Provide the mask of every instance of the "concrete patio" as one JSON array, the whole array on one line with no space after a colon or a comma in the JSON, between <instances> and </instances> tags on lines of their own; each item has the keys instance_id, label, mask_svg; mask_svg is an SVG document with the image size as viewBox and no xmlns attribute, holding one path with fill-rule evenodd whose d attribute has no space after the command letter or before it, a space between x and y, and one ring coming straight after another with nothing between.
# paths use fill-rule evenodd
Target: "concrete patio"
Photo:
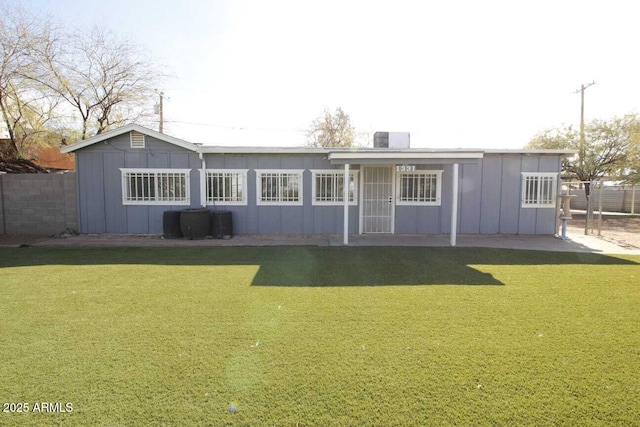
<instances>
[{"instance_id":1,"label":"concrete patio","mask_svg":"<svg viewBox=\"0 0 640 427\"><path fill-rule=\"evenodd\" d=\"M64 238L28 236L0 236L0 246L7 247L29 246L36 247L204 247L231 246L280 246L284 245L323 246L342 246L342 235L238 235L228 239L206 239L202 240L166 239L156 235L94 234L83 234ZM595 236L574 233L569 235L566 241L553 236L529 235L458 235L456 247L490 248L591 253L640 255L640 249L625 247ZM450 247L450 235L350 235L349 246L405 246L428 247Z\"/></svg>"}]
</instances>

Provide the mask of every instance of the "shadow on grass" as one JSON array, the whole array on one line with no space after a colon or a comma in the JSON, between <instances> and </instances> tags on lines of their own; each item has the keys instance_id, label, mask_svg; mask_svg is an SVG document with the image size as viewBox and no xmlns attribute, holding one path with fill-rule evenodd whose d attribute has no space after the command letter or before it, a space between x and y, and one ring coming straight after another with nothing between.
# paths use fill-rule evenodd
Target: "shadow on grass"
<instances>
[{"instance_id":1,"label":"shadow on grass","mask_svg":"<svg viewBox=\"0 0 640 427\"><path fill-rule=\"evenodd\" d=\"M0 248L0 268L48 265L126 265L223 266L259 265L259 270L252 282L252 286L279 286L302 287L346 286L439 285L504 285L499 280L472 267L474 265L639 265L635 261L621 257L579 253L528 251L500 249L395 247L284 247L165 248Z\"/></svg>"}]
</instances>

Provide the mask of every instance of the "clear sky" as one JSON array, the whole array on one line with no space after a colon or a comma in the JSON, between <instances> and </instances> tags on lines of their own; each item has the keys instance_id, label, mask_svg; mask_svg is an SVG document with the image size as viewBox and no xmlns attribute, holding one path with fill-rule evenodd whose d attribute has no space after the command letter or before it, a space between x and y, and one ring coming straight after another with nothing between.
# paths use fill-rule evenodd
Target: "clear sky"
<instances>
[{"instance_id":1,"label":"clear sky","mask_svg":"<svg viewBox=\"0 0 640 427\"><path fill-rule=\"evenodd\" d=\"M105 0L24 0L19 3L77 26L104 25L122 37L130 37L143 46L173 76L162 89L165 94L165 132L188 141L219 145L304 145L304 129L326 108L342 107L364 139L377 130L411 132L411 147L452 148L461 147L522 148L537 131L565 124L579 124L581 83L597 82L585 92L586 120L638 112L640 105L640 1L582 1L544 0L528 1L464 0L416 1L296 0Z\"/></svg>"}]
</instances>

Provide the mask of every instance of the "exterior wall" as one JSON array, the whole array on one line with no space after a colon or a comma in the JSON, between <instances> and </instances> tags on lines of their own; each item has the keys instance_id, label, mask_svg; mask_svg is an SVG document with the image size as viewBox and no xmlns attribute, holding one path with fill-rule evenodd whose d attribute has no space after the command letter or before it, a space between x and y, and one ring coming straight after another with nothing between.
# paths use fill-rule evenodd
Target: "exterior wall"
<instances>
[{"instance_id":1,"label":"exterior wall","mask_svg":"<svg viewBox=\"0 0 640 427\"><path fill-rule=\"evenodd\" d=\"M498 155L486 154L478 170L474 170L467 165L462 166L462 199L460 215L460 233L498 234L554 234L556 229L557 208L521 208L521 197L522 185L521 172L560 172L561 160L558 156L530 156ZM472 219L475 210L480 213L479 223ZM481 196L474 195L474 191L479 191ZM478 181L470 182L479 177ZM474 199L473 203L468 201Z\"/></svg>"},{"instance_id":2,"label":"exterior wall","mask_svg":"<svg viewBox=\"0 0 640 427\"><path fill-rule=\"evenodd\" d=\"M240 155L217 155L207 154L205 158L208 169L248 169L247 178L247 206L210 206L211 210L228 210L233 212L234 233L246 234L332 234L341 233L343 229L343 206L312 206L312 176L311 169L336 169L326 158L324 154L292 155L262 154ZM257 206L256 199L257 194L255 169L304 169L303 176L303 206ZM351 233L357 233L359 212L358 207L351 205L349 209L349 229Z\"/></svg>"},{"instance_id":3,"label":"exterior wall","mask_svg":"<svg viewBox=\"0 0 640 427\"><path fill-rule=\"evenodd\" d=\"M167 210L182 210L189 206L162 205L146 206L122 205L122 185L120 168L191 168L190 181L191 207L200 207L200 176L201 162L197 153L146 136L146 149L130 149L129 135L125 134L101 143L92 145L76 152L76 164L78 176L79 204L79 231L83 233L120 233L159 234L163 232L163 212ZM323 154L295 155L229 155L205 154L207 169L223 168L248 169L247 184L248 206L207 206L211 210L224 210L233 212L233 233L248 234L329 234L342 232L343 206L311 206L311 169L334 169ZM256 206L256 176L255 169L305 169L303 176L303 206ZM358 206L350 206L350 232L358 232Z\"/></svg>"},{"instance_id":4,"label":"exterior wall","mask_svg":"<svg viewBox=\"0 0 640 427\"><path fill-rule=\"evenodd\" d=\"M77 202L75 173L64 173L62 174L6 174L0 175L0 233L7 234L52 235L68 230L77 230L76 213Z\"/></svg>"},{"instance_id":5,"label":"exterior wall","mask_svg":"<svg viewBox=\"0 0 640 427\"><path fill-rule=\"evenodd\" d=\"M197 154L171 144L146 136L146 147L139 149L130 148L129 134L127 133L76 151L76 168L78 176L79 207L78 216L79 231L83 233L111 233L162 234L162 215L165 210L182 210L189 206L156 206L122 205L122 195L121 168L191 168L190 207L199 207L200 200L199 168L202 166Z\"/></svg>"},{"instance_id":6,"label":"exterior wall","mask_svg":"<svg viewBox=\"0 0 640 427\"><path fill-rule=\"evenodd\" d=\"M343 206L312 206L312 169L333 169L342 170L342 166L331 165L325 154L302 153L298 154L205 154L206 169L247 169L247 206L207 206L211 210L233 211L234 234L340 234L343 229ZM162 234L162 213L167 210L182 210L188 206L145 206L123 205L120 168L190 168L191 207L200 207L200 175L201 161L196 153L147 136L145 149L130 149L128 133L76 151L77 161L79 203L78 219L79 231L85 233L143 233ZM555 234L557 208L521 208L521 172L560 172L560 157L552 155L487 154L475 163L461 163L460 170L458 232L464 234ZM453 165L449 164L419 165L418 169L442 170L441 206L395 206L395 234L438 234L451 232ZM258 206L256 200L256 169L303 169L303 206ZM359 228L359 205L349 207L349 233L357 233ZM359 165L351 165L351 170L359 170Z\"/></svg>"},{"instance_id":7,"label":"exterior wall","mask_svg":"<svg viewBox=\"0 0 640 427\"><path fill-rule=\"evenodd\" d=\"M560 172L560 159L556 156L537 156L497 155L487 154L483 159L476 163L461 164L459 170L459 209L457 229L460 234L553 234L557 231L555 223L557 212L555 208L521 208L521 172ZM417 169L443 170L441 202L441 206L396 206L395 223L395 234L445 234L451 232L453 165L419 165Z\"/></svg>"}]
</instances>

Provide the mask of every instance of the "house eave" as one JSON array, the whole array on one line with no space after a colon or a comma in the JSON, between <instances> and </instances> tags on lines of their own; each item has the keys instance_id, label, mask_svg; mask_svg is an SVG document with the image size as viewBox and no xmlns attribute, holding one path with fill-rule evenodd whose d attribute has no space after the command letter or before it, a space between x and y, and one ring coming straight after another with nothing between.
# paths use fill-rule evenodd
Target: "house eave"
<instances>
[{"instance_id":1,"label":"house eave","mask_svg":"<svg viewBox=\"0 0 640 427\"><path fill-rule=\"evenodd\" d=\"M468 163L474 163L483 157L483 151L478 151L456 150L452 151L448 150L417 150L413 149L399 150L380 149L378 150L364 150L357 152L331 152L328 156L328 160L333 164L393 164L404 163L427 164Z\"/></svg>"},{"instance_id":2,"label":"house eave","mask_svg":"<svg viewBox=\"0 0 640 427\"><path fill-rule=\"evenodd\" d=\"M192 151L197 151L198 145L158 132L136 124L130 124L119 128L111 130L81 141L75 143L71 145L60 148L60 153L70 153L89 146L118 136L133 131L139 132L151 137Z\"/></svg>"},{"instance_id":3,"label":"house eave","mask_svg":"<svg viewBox=\"0 0 640 427\"><path fill-rule=\"evenodd\" d=\"M578 150L553 149L487 149L483 151L487 154L508 155L548 155L568 157L572 156L578 153Z\"/></svg>"}]
</instances>

